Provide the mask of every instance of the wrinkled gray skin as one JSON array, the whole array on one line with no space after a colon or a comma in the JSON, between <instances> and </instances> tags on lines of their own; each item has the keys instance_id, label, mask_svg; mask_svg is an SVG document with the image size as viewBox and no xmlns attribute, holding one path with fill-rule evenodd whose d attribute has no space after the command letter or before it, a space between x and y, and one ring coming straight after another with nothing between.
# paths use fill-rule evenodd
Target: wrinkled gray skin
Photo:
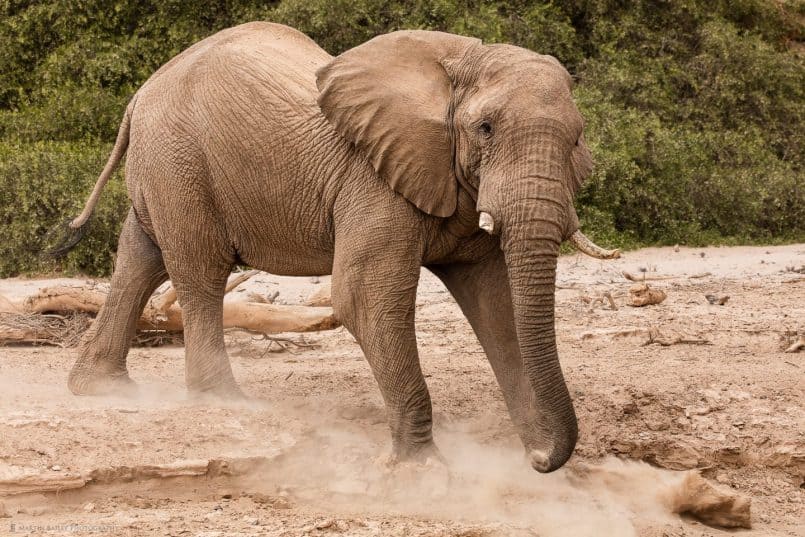
<instances>
[{"instance_id":1,"label":"wrinkled gray skin","mask_svg":"<svg viewBox=\"0 0 805 537\"><path fill-rule=\"evenodd\" d=\"M126 179L132 206L122 232L110 296L84 340L68 384L75 395L119 390L130 383L125 358L140 313L153 290L170 276L185 314L186 383L191 391L239 395L224 345L222 318L223 287L234 264L243 263L277 275L333 275L332 297L336 315L360 343L381 390L387 408L395 455L401 458L437 453L431 434L431 401L420 367L414 328L415 296L421 265L436 273L457 300L487 354L534 469L552 472L569 460L577 439L577 420L558 360L554 329L555 270L560 243L579 228L572 199L593 164L582 136L583 121L571 98L571 77L554 58L507 45L484 46L478 40L435 32L397 32L374 39L334 59L299 31L273 24L253 23L223 31L189 48L157 71L132 99L123 121L115 150L77 227L86 220L107 177L128 148ZM492 235L478 229L480 210L495 219Z\"/></svg>"}]
</instances>

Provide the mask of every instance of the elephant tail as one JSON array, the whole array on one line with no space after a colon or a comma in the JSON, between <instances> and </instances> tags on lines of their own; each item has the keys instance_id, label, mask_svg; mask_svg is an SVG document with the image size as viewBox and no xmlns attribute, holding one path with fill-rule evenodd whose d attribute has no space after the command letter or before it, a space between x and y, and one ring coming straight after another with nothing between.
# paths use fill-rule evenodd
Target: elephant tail
<instances>
[{"instance_id":1,"label":"elephant tail","mask_svg":"<svg viewBox=\"0 0 805 537\"><path fill-rule=\"evenodd\" d=\"M105 186L119 164L126 152L129 144L129 140L131 117L136 99L136 94L128 105L120 126L114 147L103 170L95 183L92 193L87 200L81 213L78 217L67 221L50 232L45 242L51 244L55 242L55 246L50 247L45 251L44 256L50 258L59 258L69 252L86 234L89 228L90 219ZM53 235L59 235L58 239L53 240Z\"/></svg>"}]
</instances>

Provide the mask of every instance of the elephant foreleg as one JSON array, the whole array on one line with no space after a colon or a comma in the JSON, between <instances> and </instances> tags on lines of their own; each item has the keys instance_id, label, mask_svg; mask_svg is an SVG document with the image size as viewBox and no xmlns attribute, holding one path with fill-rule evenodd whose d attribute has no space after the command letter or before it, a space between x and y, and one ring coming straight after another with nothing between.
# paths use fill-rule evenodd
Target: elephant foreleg
<instances>
[{"instance_id":1,"label":"elephant foreleg","mask_svg":"<svg viewBox=\"0 0 805 537\"><path fill-rule=\"evenodd\" d=\"M379 385L385 404L392 436L393 457L400 459L426 457L437 453L432 437L432 413L429 392L420 367L414 325L415 301L419 275L419 253L403 251L415 247L411 242L383 240L382 234L375 236L382 244L361 246L352 241L340 243L337 238L333 272L332 296L335 315L354 336L360 345Z\"/></svg>"},{"instance_id":2,"label":"elephant foreleg","mask_svg":"<svg viewBox=\"0 0 805 537\"><path fill-rule=\"evenodd\" d=\"M136 330L136 324L148 300L155 289L168 278L161 251L145 233L130 210L122 230L119 242L117 260L109 294L91 327L83 337L78 358L69 375L68 382L69 389L76 395L98 394L112 392L119 393L121 387L131 386L126 365L126 359L130 344Z\"/></svg>"},{"instance_id":3,"label":"elephant foreleg","mask_svg":"<svg viewBox=\"0 0 805 537\"><path fill-rule=\"evenodd\" d=\"M534 392L525 374L516 332L507 269L502 252L497 251L479 263L465 264L437 265L428 267L445 285L454 297L470 323L489 360L499 385L512 420L526 448L534 445L537 439L535 427L540 418L535 405Z\"/></svg>"}]
</instances>

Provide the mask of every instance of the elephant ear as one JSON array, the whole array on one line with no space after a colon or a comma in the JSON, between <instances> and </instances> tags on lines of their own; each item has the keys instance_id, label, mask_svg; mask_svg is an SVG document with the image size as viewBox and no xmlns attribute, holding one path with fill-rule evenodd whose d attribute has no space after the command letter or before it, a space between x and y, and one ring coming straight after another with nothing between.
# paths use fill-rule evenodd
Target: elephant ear
<instances>
[{"instance_id":1,"label":"elephant ear","mask_svg":"<svg viewBox=\"0 0 805 537\"><path fill-rule=\"evenodd\" d=\"M318 104L327 119L343 137L351 142L368 157L376 172L397 192L426 213L442 217L450 216L455 210L457 201L457 180L453 171L453 143L448 121L453 85L445 66L460 58L473 46L480 44L479 40L439 32L421 31L400 31L377 37L340 55L317 72Z\"/></svg>"},{"instance_id":2,"label":"elephant ear","mask_svg":"<svg viewBox=\"0 0 805 537\"><path fill-rule=\"evenodd\" d=\"M573 175L570 188L572 197L576 195L585 181L590 175L593 169L593 159L589 148L582 133L577 144L573 149L571 153L571 166Z\"/></svg>"}]
</instances>

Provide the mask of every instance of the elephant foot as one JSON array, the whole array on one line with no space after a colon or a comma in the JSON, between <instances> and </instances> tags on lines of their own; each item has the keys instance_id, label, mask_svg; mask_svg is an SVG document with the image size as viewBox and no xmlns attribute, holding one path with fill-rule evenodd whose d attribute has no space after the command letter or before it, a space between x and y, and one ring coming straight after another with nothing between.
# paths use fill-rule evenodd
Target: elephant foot
<instances>
[{"instance_id":1,"label":"elephant foot","mask_svg":"<svg viewBox=\"0 0 805 537\"><path fill-rule=\"evenodd\" d=\"M68 378L68 388L74 395L85 396L102 396L111 395L127 397L136 397L139 393L138 385L130 378L127 372L114 374L91 371L73 369Z\"/></svg>"},{"instance_id":2,"label":"elephant foot","mask_svg":"<svg viewBox=\"0 0 805 537\"><path fill-rule=\"evenodd\" d=\"M201 387L197 385L195 386L188 386L188 394L192 399L216 403L221 402L236 402L249 400L249 398L234 381L230 382Z\"/></svg>"},{"instance_id":3,"label":"elephant foot","mask_svg":"<svg viewBox=\"0 0 805 537\"><path fill-rule=\"evenodd\" d=\"M397 495L408 498L413 490L418 494L424 494L433 499L443 498L448 494L451 482L451 474L443 456L432 442L413 455L409 454L402 456L398 453L393 452L389 455L375 460L386 478L386 494L393 497Z\"/></svg>"}]
</instances>

